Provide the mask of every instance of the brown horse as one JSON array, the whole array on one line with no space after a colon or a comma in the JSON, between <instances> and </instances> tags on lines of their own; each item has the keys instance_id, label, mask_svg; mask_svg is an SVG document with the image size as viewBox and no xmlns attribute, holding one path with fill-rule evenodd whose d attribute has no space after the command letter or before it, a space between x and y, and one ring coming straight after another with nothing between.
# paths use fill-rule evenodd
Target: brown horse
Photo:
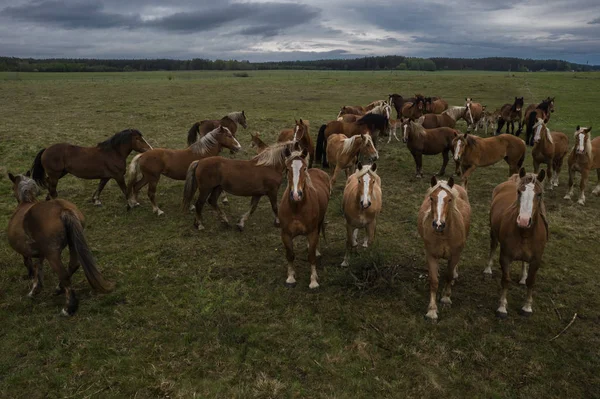
<instances>
[{"instance_id":1,"label":"brown horse","mask_svg":"<svg viewBox=\"0 0 600 399\"><path fill-rule=\"evenodd\" d=\"M349 138L341 134L333 134L328 138L327 153L327 158L330 162L330 167L334 167L331 179L331 192L333 189L337 176L341 170L344 170L347 179L359 156L369 161L374 161L378 159L378 153L374 145L372 137L368 134L362 134L353 136Z\"/></svg>"},{"instance_id":2,"label":"brown horse","mask_svg":"<svg viewBox=\"0 0 600 399\"><path fill-rule=\"evenodd\" d=\"M443 158L443 163L438 175L444 175L449 159L448 153L453 150L453 141L460 133L454 129L443 127L444 128L425 129L419 124L407 119L402 122L403 136L403 142L406 143L409 150L415 161L416 167L416 177L422 178L422 155L436 155L441 153Z\"/></svg>"},{"instance_id":3,"label":"brown horse","mask_svg":"<svg viewBox=\"0 0 600 399\"><path fill-rule=\"evenodd\" d=\"M506 122L506 133L509 133L509 125L510 123L511 134L515 135L514 126L515 121L519 122L518 123L518 128L516 134L517 136L521 134L522 130L522 110L524 103L523 97L516 97L512 105L508 103L502 106L500 112L500 116L498 121L498 125L496 133L497 135L501 133L501 130Z\"/></svg>"},{"instance_id":4,"label":"brown horse","mask_svg":"<svg viewBox=\"0 0 600 399\"><path fill-rule=\"evenodd\" d=\"M528 107L525 112L524 122L526 126L526 143L531 146L533 146L533 126L537 123L538 119L542 119L544 123L548 123L550 116L554 111L554 98L549 97L535 106L533 104Z\"/></svg>"},{"instance_id":5,"label":"brown horse","mask_svg":"<svg viewBox=\"0 0 600 399\"><path fill-rule=\"evenodd\" d=\"M574 180L575 172L581 173L580 190L580 196L578 202L581 205L585 205L585 189L590 171L596 169L598 176L598 185L591 193L600 196L600 137L596 137L595 139L591 140L591 133L592 127L588 128L578 126L574 135L575 139L575 145L571 151L568 158L569 182L569 189L564 198L570 200L574 192Z\"/></svg>"},{"instance_id":6,"label":"brown horse","mask_svg":"<svg viewBox=\"0 0 600 399\"><path fill-rule=\"evenodd\" d=\"M385 100L377 100L370 103L366 106L364 107L365 113L367 113L373 110L374 108L383 106L388 105L387 101Z\"/></svg>"},{"instance_id":7,"label":"brown horse","mask_svg":"<svg viewBox=\"0 0 600 399\"><path fill-rule=\"evenodd\" d=\"M29 275L34 282L28 296L32 297L41 291L43 280L43 272L42 268L44 260L48 260L49 264L59 277L58 293L65 293L66 299L66 305L62 311L62 315L72 315L78 310L78 300L71 285L71 278L81 263L85 274L92 288L100 292L106 292L111 291L114 285L104 279L98 270L91 252L83 233L85 218L75 205L65 200L58 199L41 202L35 200L39 190L35 182L26 175L13 175L9 173L13 192L18 204L8 224L8 241L12 248L22 256ZM69 249L70 257L68 270L64 267L61 258L61 253L67 245Z\"/></svg>"},{"instance_id":8,"label":"brown horse","mask_svg":"<svg viewBox=\"0 0 600 399\"><path fill-rule=\"evenodd\" d=\"M55 144L40 151L35 158L32 168L32 177L40 187L48 188L49 193L45 199L55 199L58 195L56 188L59 179L69 173L79 178L86 179L100 179L97 190L93 193L92 201L96 206L101 206L100 194L110 179L114 179L118 184L122 192L126 196L125 174L127 157L133 150L142 153L152 148L139 131L134 129L128 129L118 133L94 147L81 147L65 143Z\"/></svg>"},{"instance_id":9,"label":"brown horse","mask_svg":"<svg viewBox=\"0 0 600 399\"><path fill-rule=\"evenodd\" d=\"M425 97L417 94L414 99L414 102L406 101L404 103L401 110L401 115L406 118L414 119L418 119L424 114L425 110Z\"/></svg>"},{"instance_id":10,"label":"brown horse","mask_svg":"<svg viewBox=\"0 0 600 399\"><path fill-rule=\"evenodd\" d=\"M233 112L228 114L219 120L204 120L194 123L188 132L187 141L188 146L189 146L205 135L214 130L220 126L226 127L235 137L237 130L237 125L240 124L244 129L247 128L247 124L245 112L243 110L240 112Z\"/></svg>"},{"instance_id":11,"label":"brown horse","mask_svg":"<svg viewBox=\"0 0 600 399\"><path fill-rule=\"evenodd\" d=\"M313 142L309 132L309 125L308 121L300 119L295 121L295 125L294 128L281 130L278 137L277 142L283 143L284 142L294 141L299 143L301 149L306 148L309 153L309 167L312 167L313 162L315 155L315 150Z\"/></svg>"},{"instance_id":12,"label":"brown horse","mask_svg":"<svg viewBox=\"0 0 600 399\"><path fill-rule=\"evenodd\" d=\"M472 98L465 98L465 103L466 111L463 118L467 123L467 130L473 129L477 132L480 120L482 119L484 115L485 107L479 103L472 102Z\"/></svg>"},{"instance_id":13,"label":"brown horse","mask_svg":"<svg viewBox=\"0 0 600 399\"><path fill-rule=\"evenodd\" d=\"M338 114L338 118L344 115L350 114L353 115L357 115L361 116L365 114L366 112L365 108L361 106L342 106Z\"/></svg>"},{"instance_id":14,"label":"brown horse","mask_svg":"<svg viewBox=\"0 0 600 399\"><path fill-rule=\"evenodd\" d=\"M327 154L327 142L329 137L333 134L342 134L349 137L366 133L370 133L368 125L356 122L352 123L348 123L336 120L322 125L319 129L315 151L315 159L322 162L322 167L328 167Z\"/></svg>"},{"instance_id":15,"label":"brown horse","mask_svg":"<svg viewBox=\"0 0 600 399\"><path fill-rule=\"evenodd\" d=\"M350 251L358 245L357 241L359 228L365 228L366 235L362 246L366 248L371 245L374 241L376 229L376 220L382 208L382 200L381 179L376 173L377 167L375 163L371 165L363 165L359 162L355 173L350 176L347 180L346 186L344 190L342 203L346 224L347 235L345 256L341 266L345 267L349 265L349 261Z\"/></svg>"},{"instance_id":16,"label":"brown horse","mask_svg":"<svg viewBox=\"0 0 600 399\"><path fill-rule=\"evenodd\" d=\"M363 115L348 114L344 114L337 118L337 121L339 121L347 123L351 123L355 122L361 118L362 118Z\"/></svg>"},{"instance_id":17,"label":"brown horse","mask_svg":"<svg viewBox=\"0 0 600 399\"><path fill-rule=\"evenodd\" d=\"M539 171L540 164L545 163L547 166L547 179L549 182L549 189L552 190L554 186L558 186L558 181L564 158L568 151L568 138L563 132L550 132L541 117L533 128L534 132L533 139L534 145L532 151L533 164L535 174Z\"/></svg>"},{"instance_id":18,"label":"brown horse","mask_svg":"<svg viewBox=\"0 0 600 399\"><path fill-rule=\"evenodd\" d=\"M279 226L279 221L277 217L277 195L283 176L283 171L285 164L285 155L296 143L292 141L275 144L250 160L237 160L220 157L210 157L192 162L188 168L184 190L183 203L183 208L187 210L197 190L199 195L195 205L195 219L194 226L199 230L204 230L202 218L202 210L207 200L216 211L225 225L229 226L229 222L225 214L218 206L218 199L223 191L237 196L252 197L249 211L242 216L237 226L241 232L244 228L245 222L255 211L262 196L268 196L275 218L275 227Z\"/></svg>"},{"instance_id":19,"label":"brown horse","mask_svg":"<svg viewBox=\"0 0 600 399\"><path fill-rule=\"evenodd\" d=\"M503 134L493 137L483 138L465 133L455 138L453 142L454 152L454 159L457 163L457 172L460 165L460 173L463 179L465 189L467 189L468 179L471 174L478 167L483 167L492 165L504 159L509 166L509 175L516 173L522 165L524 161L526 153L526 147L524 141L517 137L507 134Z\"/></svg>"},{"instance_id":20,"label":"brown horse","mask_svg":"<svg viewBox=\"0 0 600 399\"><path fill-rule=\"evenodd\" d=\"M393 107L396 111L396 117L397 119L401 119L402 115L402 109L404 105L405 101L401 95L397 94L391 94L389 95L388 96L388 101L389 105Z\"/></svg>"},{"instance_id":21,"label":"brown horse","mask_svg":"<svg viewBox=\"0 0 600 399\"><path fill-rule=\"evenodd\" d=\"M444 100L440 98L436 98L435 100L431 97L426 97L425 100L425 113L429 113L440 114L444 111L448 109L448 103Z\"/></svg>"},{"instance_id":22,"label":"brown horse","mask_svg":"<svg viewBox=\"0 0 600 399\"><path fill-rule=\"evenodd\" d=\"M264 143L260 137L260 134L257 132L253 134L251 132L251 146L252 148L256 148L258 154L262 153L269 146L265 143Z\"/></svg>"},{"instance_id":23,"label":"brown horse","mask_svg":"<svg viewBox=\"0 0 600 399\"><path fill-rule=\"evenodd\" d=\"M419 118L418 122L423 125L424 128L429 129L444 127L454 128L456 124L457 120L462 119L467 111L467 107L452 107L444 111L440 114L426 114Z\"/></svg>"},{"instance_id":24,"label":"brown horse","mask_svg":"<svg viewBox=\"0 0 600 399\"><path fill-rule=\"evenodd\" d=\"M185 149L178 150L174 149L156 148L134 157L128 168L127 191L128 205L129 209L139 205L137 198L140 190L148 183L148 195L154 212L159 216L165 214L157 205L155 200L156 190L161 174L175 180L185 180L188 167L193 161L212 156L216 156L219 152L221 147L227 148L234 152L240 150L241 146L237 140L226 127L219 126Z\"/></svg>"},{"instance_id":25,"label":"brown horse","mask_svg":"<svg viewBox=\"0 0 600 399\"><path fill-rule=\"evenodd\" d=\"M418 213L418 232L424 242L426 263L428 267L430 290L430 299L426 318L435 321L438 317L436 298L439 284L438 273L440 259L448 259L448 265L444 293L441 299L442 304L451 305L451 287L458 276L457 265L469 234L471 210L467 193L462 187L455 185L452 177L447 181L438 181L434 175L431 180L431 187L427 192Z\"/></svg>"},{"instance_id":26,"label":"brown horse","mask_svg":"<svg viewBox=\"0 0 600 399\"><path fill-rule=\"evenodd\" d=\"M483 115L480 120L477 127L485 130L485 135L488 135L488 130L491 130L492 134L495 131L498 120L500 116L500 109L493 112L484 110Z\"/></svg>"},{"instance_id":27,"label":"brown horse","mask_svg":"<svg viewBox=\"0 0 600 399\"><path fill-rule=\"evenodd\" d=\"M309 288L314 289L319 287L317 279L316 263L317 257L321 255L318 251L319 233L322 232L325 237L325 225L324 221L330 196L329 187L329 177L323 170L313 168L309 170L306 158L309 153L305 149L301 152L297 151L286 154L287 186L282 196L279 206L278 214L281 225L281 238L285 248L288 265L288 275L285 286L294 287L296 283L294 265L295 256L293 242L294 238L301 235L307 237L308 243L308 260L311 267L311 275Z\"/></svg>"},{"instance_id":28,"label":"brown horse","mask_svg":"<svg viewBox=\"0 0 600 399\"><path fill-rule=\"evenodd\" d=\"M507 297L508 287L511 281L510 274L511 261L520 261L529 263L528 271L523 262L522 274L527 286L527 299L521 310L521 314L529 317L532 313L533 292L537 271L541 264L544 249L547 242L549 233L545 207L543 199L543 181L546 173L542 169L537 175L532 173L526 174L522 167L517 175L510 176L509 180L498 185L493 191L490 213L490 248L489 261L484 273L488 275L492 275L493 257L499 243L500 245L500 255L499 260L502 271L502 288L499 307L496 312L498 318L507 318Z\"/></svg>"}]
</instances>

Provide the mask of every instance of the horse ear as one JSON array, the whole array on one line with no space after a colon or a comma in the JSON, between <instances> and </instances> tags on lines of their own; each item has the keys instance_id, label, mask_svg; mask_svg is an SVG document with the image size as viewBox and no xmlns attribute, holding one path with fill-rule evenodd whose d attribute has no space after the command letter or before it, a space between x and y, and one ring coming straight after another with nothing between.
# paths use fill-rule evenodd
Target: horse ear
<instances>
[{"instance_id":1,"label":"horse ear","mask_svg":"<svg viewBox=\"0 0 600 399\"><path fill-rule=\"evenodd\" d=\"M9 178L14 184L16 180L16 178L13 174L9 172L8 175Z\"/></svg>"},{"instance_id":2,"label":"horse ear","mask_svg":"<svg viewBox=\"0 0 600 399\"><path fill-rule=\"evenodd\" d=\"M433 175L430 182L432 188L433 187L436 185L437 185L437 179L435 175Z\"/></svg>"},{"instance_id":3,"label":"horse ear","mask_svg":"<svg viewBox=\"0 0 600 399\"><path fill-rule=\"evenodd\" d=\"M377 164L375 163L374 162L371 166L371 171L374 172L377 170Z\"/></svg>"},{"instance_id":4,"label":"horse ear","mask_svg":"<svg viewBox=\"0 0 600 399\"><path fill-rule=\"evenodd\" d=\"M298 120L296 118L295 120L295 124L297 125L298 124Z\"/></svg>"},{"instance_id":5,"label":"horse ear","mask_svg":"<svg viewBox=\"0 0 600 399\"><path fill-rule=\"evenodd\" d=\"M587 130L587 132L590 132L592 130L592 126L590 126Z\"/></svg>"},{"instance_id":6,"label":"horse ear","mask_svg":"<svg viewBox=\"0 0 600 399\"><path fill-rule=\"evenodd\" d=\"M242 110L242 114L245 118L245 112L246 111Z\"/></svg>"},{"instance_id":7,"label":"horse ear","mask_svg":"<svg viewBox=\"0 0 600 399\"><path fill-rule=\"evenodd\" d=\"M290 155L291 157L291 152L289 148L287 146L284 151L284 155L287 159Z\"/></svg>"},{"instance_id":8,"label":"horse ear","mask_svg":"<svg viewBox=\"0 0 600 399\"><path fill-rule=\"evenodd\" d=\"M580 129L580 125L577 125L576 130L577 131L581 130Z\"/></svg>"},{"instance_id":9,"label":"horse ear","mask_svg":"<svg viewBox=\"0 0 600 399\"><path fill-rule=\"evenodd\" d=\"M304 123L301 117L299 121L300 125L304 125Z\"/></svg>"},{"instance_id":10,"label":"horse ear","mask_svg":"<svg viewBox=\"0 0 600 399\"><path fill-rule=\"evenodd\" d=\"M526 172L524 167L522 167L521 169L520 167L519 173L519 177L522 178L525 176Z\"/></svg>"},{"instance_id":11,"label":"horse ear","mask_svg":"<svg viewBox=\"0 0 600 399\"><path fill-rule=\"evenodd\" d=\"M466 138L467 140L468 135L469 134L465 132L463 136L465 140Z\"/></svg>"},{"instance_id":12,"label":"horse ear","mask_svg":"<svg viewBox=\"0 0 600 399\"><path fill-rule=\"evenodd\" d=\"M25 174L26 177L31 177L31 170L28 170Z\"/></svg>"},{"instance_id":13,"label":"horse ear","mask_svg":"<svg viewBox=\"0 0 600 399\"><path fill-rule=\"evenodd\" d=\"M536 179L541 183L544 179L546 175L545 169L542 169L538 174Z\"/></svg>"},{"instance_id":14,"label":"horse ear","mask_svg":"<svg viewBox=\"0 0 600 399\"><path fill-rule=\"evenodd\" d=\"M358 161L356 167L358 171L362 170L363 165L362 164L360 161Z\"/></svg>"},{"instance_id":15,"label":"horse ear","mask_svg":"<svg viewBox=\"0 0 600 399\"><path fill-rule=\"evenodd\" d=\"M454 178L452 177L451 176L447 183L450 188L452 188L454 185Z\"/></svg>"},{"instance_id":16,"label":"horse ear","mask_svg":"<svg viewBox=\"0 0 600 399\"><path fill-rule=\"evenodd\" d=\"M302 158L306 158L308 155L308 151L305 147L302 151L301 156Z\"/></svg>"}]
</instances>

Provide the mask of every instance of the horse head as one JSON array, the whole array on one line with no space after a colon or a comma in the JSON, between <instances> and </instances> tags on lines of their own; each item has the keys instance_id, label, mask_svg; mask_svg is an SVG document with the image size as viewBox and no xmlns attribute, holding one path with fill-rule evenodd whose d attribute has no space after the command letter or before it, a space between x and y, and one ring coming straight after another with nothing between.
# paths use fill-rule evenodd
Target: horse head
<instances>
[{"instance_id":1,"label":"horse head","mask_svg":"<svg viewBox=\"0 0 600 399\"><path fill-rule=\"evenodd\" d=\"M360 136L362 142L360 150L360 154L365 158L373 162L379 158L377 149L375 148L372 136L371 137L370 131L366 133L361 133Z\"/></svg>"},{"instance_id":2,"label":"horse head","mask_svg":"<svg viewBox=\"0 0 600 399\"><path fill-rule=\"evenodd\" d=\"M286 148L285 153L286 159L285 164L287 172L287 177L289 194L291 202L299 202L303 200L307 185L312 185L308 172L308 163L307 158L308 154L308 150L304 149L301 151L292 151L288 148Z\"/></svg>"},{"instance_id":3,"label":"horse head","mask_svg":"<svg viewBox=\"0 0 600 399\"><path fill-rule=\"evenodd\" d=\"M532 227L534 218L540 210L541 206L540 205L543 199L543 187L542 183L545 177L545 170L543 169L536 175L532 173L528 174L526 173L524 168L521 168L519 172L519 180L517 183L517 187L518 197L517 201L519 208L519 212L516 220L518 227L526 229Z\"/></svg>"},{"instance_id":4,"label":"horse head","mask_svg":"<svg viewBox=\"0 0 600 399\"><path fill-rule=\"evenodd\" d=\"M587 128L585 127L580 127L578 124L576 131L574 135L576 144L575 143L575 148L576 154L581 155L587 152L591 152L591 141L590 134L592 127Z\"/></svg>"},{"instance_id":5,"label":"horse head","mask_svg":"<svg viewBox=\"0 0 600 399\"><path fill-rule=\"evenodd\" d=\"M137 130L131 130L131 148L135 151L141 153L146 152L144 151L152 150L153 148L146 140L143 136L141 132Z\"/></svg>"},{"instance_id":6,"label":"horse head","mask_svg":"<svg viewBox=\"0 0 600 399\"><path fill-rule=\"evenodd\" d=\"M361 208L364 210L370 207L374 198L373 190L374 188L377 165L374 163L371 165L362 165L361 162L358 162L356 171L358 182L358 194Z\"/></svg>"},{"instance_id":7,"label":"horse head","mask_svg":"<svg viewBox=\"0 0 600 399\"><path fill-rule=\"evenodd\" d=\"M17 199L18 203L34 202L36 197L39 193L39 188L35 181L30 178L31 174L31 171L27 171L25 174L21 174L15 175L9 172L8 175L9 178L12 183L12 189L14 197Z\"/></svg>"},{"instance_id":8,"label":"horse head","mask_svg":"<svg viewBox=\"0 0 600 399\"><path fill-rule=\"evenodd\" d=\"M238 152L242 148L239 142L231 132L229 129L223 126L219 126L218 131L215 136L217 141L221 146L229 149L233 153Z\"/></svg>"},{"instance_id":9,"label":"horse head","mask_svg":"<svg viewBox=\"0 0 600 399\"><path fill-rule=\"evenodd\" d=\"M438 181L434 175L431 179L431 186L432 190L430 193L430 197L432 221L432 226L436 233L443 233L446 226L446 222L449 211L454 204L453 203L455 195L451 188L454 186L454 180L452 176L448 181Z\"/></svg>"}]
</instances>

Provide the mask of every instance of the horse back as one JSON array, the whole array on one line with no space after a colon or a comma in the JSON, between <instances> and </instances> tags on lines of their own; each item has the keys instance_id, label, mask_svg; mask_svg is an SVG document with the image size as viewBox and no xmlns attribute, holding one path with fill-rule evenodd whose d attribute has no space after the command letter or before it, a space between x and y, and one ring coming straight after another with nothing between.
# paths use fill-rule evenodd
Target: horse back
<instances>
[{"instance_id":1,"label":"horse back","mask_svg":"<svg viewBox=\"0 0 600 399\"><path fill-rule=\"evenodd\" d=\"M62 216L64 212L68 212L74 215L80 221L82 225L85 225L85 217L74 204L68 201L60 199L53 200L35 203L24 216L23 222L23 226L28 236L33 239L35 248L42 256L52 251L55 251L57 247L61 250L66 246L66 232Z\"/></svg>"}]
</instances>

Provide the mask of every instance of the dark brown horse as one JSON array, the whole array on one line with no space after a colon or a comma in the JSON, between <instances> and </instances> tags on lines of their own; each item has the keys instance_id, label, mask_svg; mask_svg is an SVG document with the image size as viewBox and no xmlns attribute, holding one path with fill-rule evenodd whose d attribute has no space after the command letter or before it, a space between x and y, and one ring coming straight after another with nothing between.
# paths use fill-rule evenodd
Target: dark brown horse
<instances>
[{"instance_id":1,"label":"dark brown horse","mask_svg":"<svg viewBox=\"0 0 600 399\"><path fill-rule=\"evenodd\" d=\"M233 112L228 114L219 120L204 120L194 123L188 132L187 141L188 146L197 141L197 139L204 136L218 127L221 126L226 127L235 137L237 130L237 124L240 124L244 129L247 128L247 124L245 112L243 110L240 112Z\"/></svg>"},{"instance_id":2,"label":"dark brown horse","mask_svg":"<svg viewBox=\"0 0 600 399\"><path fill-rule=\"evenodd\" d=\"M278 213L281 224L281 237L285 249L288 266L288 275L285 286L294 287L296 283L294 265L295 256L293 241L296 236L306 236L308 241L308 260L311 267L311 275L309 288L314 289L319 287L316 267L318 252L319 235L321 231L325 236L325 216L330 196L330 187L329 178L325 172L319 169L308 169L308 164L306 158L308 153L305 149L302 153L298 151L289 154L286 160L287 178L287 186L282 196L279 206Z\"/></svg>"},{"instance_id":3,"label":"dark brown horse","mask_svg":"<svg viewBox=\"0 0 600 399\"><path fill-rule=\"evenodd\" d=\"M315 150L313 142L309 132L309 122L305 120L301 119L299 121L295 119L295 124L294 128L281 130L278 137L277 142L282 143L291 141L298 142L301 149L306 148L309 153L309 167L312 167L313 162L315 155Z\"/></svg>"},{"instance_id":4,"label":"dark brown horse","mask_svg":"<svg viewBox=\"0 0 600 399\"><path fill-rule=\"evenodd\" d=\"M106 292L111 291L114 285L103 278L97 268L91 251L83 233L85 218L75 205L65 200L59 199L39 202L35 199L39 191L35 182L26 175L19 175L15 176L9 173L13 192L18 204L8 224L8 241L12 248L22 256L33 284L28 296L32 297L41 291L43 282L43 263L46 259L59 278L58 294L64 292L66 299L66 305L62 311L62 315L72 315L78 310L78 300L71 285L71 277L81 265L92 288L100 292ZM67 245L69 249L69 268L65 268L61 259L61 253Z\"/></svg>"},{"instance_id":5,"label":"dark brown horse","mask_svg":"<svg viewBox=\"0 0 600 399\"><path fill-rule=\"evenodd\" d=\"M406 118L414 119L418 119L424 114L425 110L425 97L421 95L416 94L413 102L406 100L403 105L401 111L401 115Z\"/></svg>"},{"instance_id":6,"label":"dark brown horse","mask_svg":"<svg viewBox=\"0 0 600 399\"><path fill-rule=\"evenodd\" d=\"M522 130L522 110L524 103L523 97L516 97L512 105L507 103L502 106L500 112L500 117L498 120L498 126L496 132L497 135L501 133L501 130L506 122L506 133L509 133L509 125L510 123L511 134L515 135L514 126L515 121L519 122L518 123L518 128L516 134L517 136L521 134Z\"/></svg>"},{"instance_id":7,"label":"dark brown horse","mask_svg":"<svg viewBox=\"0 0 600 399\"><path fill-rule=\"evenodd\" d=\"M388 97L388 101L389 105L393 107L396 111L396 115L397 119L401 119L402 115L402 108L403 106L405 101L401 95L397 94L390 94Z\"/></svg>"},{"instance_id":8,"label":"dark brown horse","mask_svg":"<svg viewBox=\"0 0 600 399\"><path fill-rule=\"evenodd\" d=\"M407 119L402 122L403 141L407 146L415 161L416 167L416 177L422 178L422 155L436 155L441 153L443 158L443 163L438 175L445 175L445 170L449 160L449 152L453 150L453 141L460 133L454 129L443 127L444 128L425 129L419 124Z\"/></svg>"},{"instance_id":9,"label":"dark brown horse","mask_svg":"<svg viewBox=\"0 0 600 399\"><path fill-rule=\"evenodd\" d=\"M56 198L58 194L56 189L59 179L69 173L83 179L100 179L99 185L91 198L94 205L101 205L100 194L110 179L114 179L118 184L122 192L126 195L125 173L126 169L126 159L133 150L142 153L152 148L145 139L140 131L133 129L128 129L118 133L94 147L82 147L64 143L56 144L40 151L35 158L32 168L32 177L41 187L48 188L49 193L47 199Z\"/></svg>"},{"instance_id":10,"label":"dark brown horse","mask_svg":"<svg viewBox=\"0 0 600 399\"><path fill-rule=\"evenodd\" d=\"M498 185L492 193L492 202L490 212L490 248L489 261L484 273L488 275L492 275L493 258L498 244L500 244L500 255L499 260L502 271L502 287L499 307L496 312L498 318L507 318L507 292L511 281L510 270L512 261L520 261L529 263L529 271L523 264L523 275L527 274L526 280L527 290L527 298L521 310L521 315L528 316L532 315L533 290L537 272L540 267L545 246L548 240L549 233L545 207L543 199L543 187L542 183L545 177L545 171L541 170L537 175L532 173L527 175L522 167L517 175L510 176L509 180Z\"/></svg>"},{"instance_id":11,"label":"dark brown horse","mask_svg":"<svg viewBox=\"0 0 600 399\"><path fill-rule=\"evenodd\" d=\"M551 113L554 112L554 98L549 97L543 101L532 109L532 105L529 106L525 112L525 116L524 120L526 125L526 143L531 146L535 145L534 144L532 135L533 131L533 126L537 123L538 119L542 119L545 124L549 121Z\"/></svg>"},{"instance_id":12,"label":"dark brown horse","mask_svg":"<svg viewBox=\"0 0 600 399\"><path fill-rule=\"evenodd\" d=\"M426 97L425 100L425 113L429 113L440 114L444 111L448 109L448 103L444 100L440 98L430 97Z\"/></svg>"}]
</instances>

